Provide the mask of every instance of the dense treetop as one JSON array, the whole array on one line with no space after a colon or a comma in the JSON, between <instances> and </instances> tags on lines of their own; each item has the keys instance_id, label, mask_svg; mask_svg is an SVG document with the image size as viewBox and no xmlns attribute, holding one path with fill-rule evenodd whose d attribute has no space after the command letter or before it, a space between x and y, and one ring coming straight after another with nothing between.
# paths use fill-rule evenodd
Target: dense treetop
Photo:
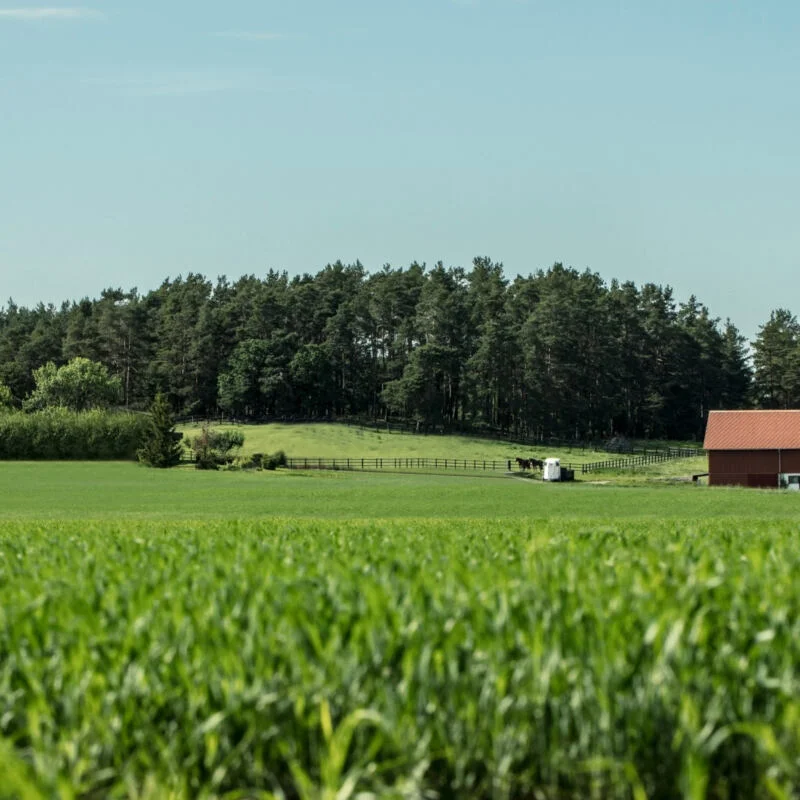
<instances>
[{"instance_id":1,"label":"dense treetop","mask_svg":"<svg viewBox=\"0 0 800 800\"><path fill-rule=\"evenodd\" d=\"M289 278L285 272L212 281L196 273L165 281L153 291L106 289L98 299L30 308L9 303L0 312L0 378L18 405L36 391L38 370L51 362L57 367L79 357L103 364L118 382L122 406L144 410L160 390L178 414L211 415L221 411L241 418L367 416L375 418L394 416L418 421L421 426L497 428L531 436L556 436L585 439L615 435L681 438L701 437L710 408L790 407L800 402L800 326L788 311L776 310L753 344L753 374L745 340L731 322L717 319L695 297L678 304L669 286L602 280L598 274L557 265L510 281L490 258L476 258L470 269L415 264L368 274L361 264L330 264L316 274Z\"/></svg>"}]
</instances>

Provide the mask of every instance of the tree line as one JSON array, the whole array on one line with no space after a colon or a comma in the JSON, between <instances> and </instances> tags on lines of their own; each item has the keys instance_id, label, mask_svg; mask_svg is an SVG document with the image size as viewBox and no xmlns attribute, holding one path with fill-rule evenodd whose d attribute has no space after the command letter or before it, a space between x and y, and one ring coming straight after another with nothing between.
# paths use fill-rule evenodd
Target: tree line
<instances>
[{"instance_id":1,"label":"tree line","mask_svg":"<svg viewBox=\"0 0 800 800\"><path fill-rule=\"evenodd\" d=\"M144 410L161 391L175 413L210 417L221 412L243 419L351 416L415 421L421 428L498 430L523 436L592 439L615 435L656 438L701 438L710 408L792 407L800 403L800 327L792 314L779 308L762 327L751 347L730 320L721 321L693 296L679 304L669 286L604 280L597 274L557 265L509 281L500 264L484 257L474 259L470 269L417 264L367 273L362 265L336 262L315 273L290 278L285 272L214 281L195 273L165 281L153 291L106 289L99 298L25 308L10 301L0 311L0 383L7 387L8 403L20 406L36 397L37 381L78 357L104 365L114 380L119 406Z\"/></svg>"}]
</instances>

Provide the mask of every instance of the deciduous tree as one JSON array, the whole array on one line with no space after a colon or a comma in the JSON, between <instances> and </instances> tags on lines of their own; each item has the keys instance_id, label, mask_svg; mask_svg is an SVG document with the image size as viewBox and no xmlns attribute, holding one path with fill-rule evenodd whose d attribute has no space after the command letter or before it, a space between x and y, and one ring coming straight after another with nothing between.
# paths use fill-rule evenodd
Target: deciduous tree
<instances>
[{"instance_id":1,"label":"deciduous tree","mask_svg":"<svg viewBox=\"0 0 800 800\"><path fill-rule=\"evenodd\" d=\"M36 387L24 403L25 410L35 410L47 407L63 407L76 411L80 411L95 408L105 408L118 402L120 398L121 386L119 379L110 375L107 368L101 364L78 356L62 367L57 367L53 362L49 362L32 373Z\"/></svg>"}]
</instances>

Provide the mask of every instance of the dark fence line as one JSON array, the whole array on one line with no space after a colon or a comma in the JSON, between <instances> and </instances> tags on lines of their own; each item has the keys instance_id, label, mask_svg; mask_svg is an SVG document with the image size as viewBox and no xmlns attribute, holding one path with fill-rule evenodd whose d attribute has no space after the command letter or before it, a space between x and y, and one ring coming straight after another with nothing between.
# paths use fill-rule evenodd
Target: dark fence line
<instances>
[{"instance_id":1,"label":"dark fence line","mask_svg":"<svg viewBox=\"0 0 800 800\"><path fill-rule=\"evenodd\" d=\"M584 474L596 471L618 469L629 469L672 460L697 457L705 454L704 450L697 448L669 448L662 450L648 452L635 457L614 459L583 464L580 472Z\"/></svg>"},{"instance_id":2,"label":"dark fence line","mask_svg":"<svg viewBox=\"0 0 800 800\"><path fill-rule=\"evenodd\" d=\"M377 457L369 458L329 458L307 457L289 457L287 461L287 469L308 470L325 469L330 470L391 471L414 469L459 471L508 471L510 461L504 460L437 458Z\"/></svg>"},{"instance_id":3,"label":"dark fence line","mask_svg":"<svg viewBox=\"0 0 800 800\"><path fill-rule=\"evenodd\" d=\"M346 458L290 457L287 461L287 468L298 470L389 471L426 470L456 472L483 472L506 473L520 471L515 459L493 460L485 459L396 457ZM569 463L561 463L561 467L575 471L580 467Z\"/></svg>"},{"instance_id":4,"label":"dark fence line","mask_svg":"<svg viewBox=\"0 0 800 800\"><path fill-rule=\"evenodd\" d=\"M381 457L365 458L342 458L292 457L287 459L287 468L298 470L325 470L392 471L417 470L435 470L459 472L508 472L516 468L515 462L509 459L501 460L445 458ZM569 468L572 466L566 463L565 467Z\"/></svg>"}]
</instances>

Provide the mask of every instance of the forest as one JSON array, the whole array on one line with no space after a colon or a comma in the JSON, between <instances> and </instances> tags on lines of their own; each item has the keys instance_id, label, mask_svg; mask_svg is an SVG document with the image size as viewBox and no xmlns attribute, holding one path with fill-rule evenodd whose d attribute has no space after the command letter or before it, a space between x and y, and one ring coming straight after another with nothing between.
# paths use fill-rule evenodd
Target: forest
<instances>
[{"instance_id":1,"label":"forest","mask_svg":"<svg viewBox=\"0 0 800 800\"><path fill-rule=\"evenodd\" d=\"M800 327L791 312L778 308L761 327L755 341L749 344L732 322L719 320L695 296L678 303L670 286L603 280L598 274L559 265L508 280L501 264L480 256L468 268L418 264L368 273L361 264L331 263L317 273L290 277L283 271L214 281L194 272L168 280L149 292L108 288L98 298L25 308L10 300L0 310L0 383L7 387L10 404L19 405L35 390L34 372L52 362L56 367L80 356L102 364L119 380L119 406L134 410L148 408L157 391L165 393L175 413L184 416L228 416L245 420L352 417L405 420L423 430L490 430L533 438L558 437L584 441L614 436L700 440L710 408L795 407L800 400Z\"/></svg>"}]
</instances>

